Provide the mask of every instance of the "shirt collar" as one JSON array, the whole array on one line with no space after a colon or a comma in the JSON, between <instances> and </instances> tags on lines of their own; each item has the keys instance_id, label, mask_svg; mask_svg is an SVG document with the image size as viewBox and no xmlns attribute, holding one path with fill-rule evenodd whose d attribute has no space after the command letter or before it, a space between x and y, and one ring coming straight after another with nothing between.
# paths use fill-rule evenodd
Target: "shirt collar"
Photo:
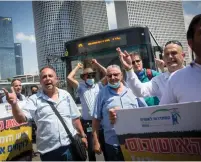
<instances>
[{"instance_id":1,"label":"shirt collar","mask_svg":"<svg viewBox=\"0 0 201 162\"><path fill-rule=\"evenodd\" d=\"M121 94L117 94L116 91L115 91L110 87L107 85L108 91L112 94L121 96L125 94L127 91L127 87L123 85L123 90Z\"/></svg>"},{"instance_id":2,"label":"shirt collar","mask_svg":"<svg viewBox=\"0 0 201 162\"><path fill-rule=\"evenodd\" d=\"M39 97L37 98L41 98L48 101L55 102L56 104L56 102L46 95L43 91L42 89L41 91L39 91L36 95ZM62 95L62 91L58 88L57 87L59 99L58 101L62 100L65 96L63 95ZM64 97L62 98L60 97Z\"/></svg>"}]
</instances>

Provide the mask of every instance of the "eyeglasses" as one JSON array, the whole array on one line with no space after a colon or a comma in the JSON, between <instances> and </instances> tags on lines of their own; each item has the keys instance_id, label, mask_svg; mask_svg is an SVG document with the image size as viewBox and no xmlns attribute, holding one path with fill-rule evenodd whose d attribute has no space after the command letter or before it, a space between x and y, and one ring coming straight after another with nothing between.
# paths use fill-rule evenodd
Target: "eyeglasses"
<instances>
[{"instance_id":1,"label":"eyeglasses","mask_svg":"<svg viewBox=\"0 0 201 162\"><path fill-rule=\"evenodd\" d=\"M138 63L142 61L140 60L134 60L136 61L132 61L133 66L135 63Z\"/></svg>"},{"instance_id":2,"label":"eyeglasses","mask_svg":"<svg viewBox=\"0 0 201 162\"><path fill-rule=\"evenodd\" d=\"M182 47L183 48L182 44L178 41L176 40L170 40L172 41L168 41L165 45L165 47L170 44L176 44Z\"/></svg>"},{"instance_id":3,"label":"eyeglasses","mask_svg":"<svg viewBox=\"0 0 201 162\"><path fill-rule=\"evenodd\" d=\"M115 73L113 74L108 74L107 76L108 78L112 78L112 76L117 77L121 74L119 73Z\"/></svg>"}]
</instances>

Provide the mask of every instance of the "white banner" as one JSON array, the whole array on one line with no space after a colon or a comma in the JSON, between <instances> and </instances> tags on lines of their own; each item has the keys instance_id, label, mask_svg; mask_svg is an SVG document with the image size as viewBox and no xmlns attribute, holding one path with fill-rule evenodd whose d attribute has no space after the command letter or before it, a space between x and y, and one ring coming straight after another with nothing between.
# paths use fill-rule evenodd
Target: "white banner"
<instances>
[{"instance_id":1,"label":"white banner","mask_svg":"<svg viewBox=\"0 0 201 162\"><path fill-rule=\"evenodd\" d=\"M125 160L201 160L201 117L200 119L201 111L201 102L194 102L192 103L188 103L169 105L151 107L136 109L129 109L127 110L123 109L117 111L117 121L115 125L115 130L118 136L123 154L124 154Z\"/></svg>"}]
</instances>

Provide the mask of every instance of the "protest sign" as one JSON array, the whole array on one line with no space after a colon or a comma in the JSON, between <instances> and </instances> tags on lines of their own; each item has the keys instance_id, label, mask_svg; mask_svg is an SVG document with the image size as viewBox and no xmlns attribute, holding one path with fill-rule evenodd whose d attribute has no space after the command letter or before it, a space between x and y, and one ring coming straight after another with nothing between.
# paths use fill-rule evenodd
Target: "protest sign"
<instances>
[{"instance_id":1,"label":"protest sign","mask_svg":"<svg viewBox=\"0 0 201 162\"><path fill-rule=\"evenodd\" d=\"M192 102L194 103L189 103L169 105L151 107L135 109L123 109L117 111L117 121L115 125L115 131L116 131L125 160L129 161L142 160L158 160L156 161L163 160L169 161L176 160L181 160L179 161L188 160L188 161L195 160L201 160L201 120L200 116L201 112L201 102Z\"/></svg>"},{"instance_id":2,"label":"protest sign","mask_svg":"<svg viewBox=\"0 0 201 162\"><path fill-rule=\"evenodd\" d=\"M11 160L15 159L16 160L17 160L16 157L20 156L21 159L23 159L23 156L27 156L31 156L32 146L32 131L31 124L27 122L26 123L18 124L14 118L13 119L11 107L8 103L4 104L0 104L0 108L1 112L0 117L0 161ZM21 108L23 104L22 102L18 104ZM29 155L26 153L30 151Z\"/></svg>"}]
</instances>

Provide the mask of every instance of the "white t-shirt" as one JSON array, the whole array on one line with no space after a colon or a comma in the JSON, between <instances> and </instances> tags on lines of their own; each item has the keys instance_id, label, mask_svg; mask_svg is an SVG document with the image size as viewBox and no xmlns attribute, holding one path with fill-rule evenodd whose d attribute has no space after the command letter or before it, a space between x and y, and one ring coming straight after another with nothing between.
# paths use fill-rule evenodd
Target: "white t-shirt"
<instances>
[{"instance_id":1,"label":"white t-shirt","mask_svg":"<svg viewBox=\"0 0 201 162\"><path fill-rule=\"evenodd\" d=\"M201 65L194 63L190 63L192 64L186 67L186 68L179 70L172 74L168 81L167 85L160 102L160 105L167 104L175 103L190 102L197 101L201 101Z\"/></svg>"}]
</instances>

